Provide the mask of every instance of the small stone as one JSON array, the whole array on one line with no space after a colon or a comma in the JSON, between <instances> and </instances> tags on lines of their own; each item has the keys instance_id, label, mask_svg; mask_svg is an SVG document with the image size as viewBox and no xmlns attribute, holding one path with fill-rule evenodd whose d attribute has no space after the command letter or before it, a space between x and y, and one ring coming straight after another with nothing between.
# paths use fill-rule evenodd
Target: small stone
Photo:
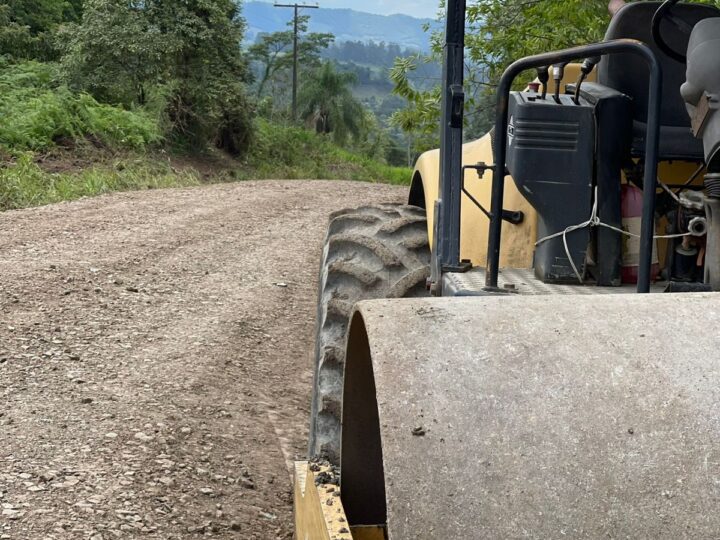
<instances>
[{"instance_id":1,"label":"small stone","mask_svg":"<svg viewBox=\"0 0 720 540\"><path fill-rule=\"evenodd\" d=\"M231 522L230 526L230 530L235 531L240 531L241 529L241 524L237 522Z\"/></svg>"},{"instance_id":2,"label":"small stone","mask_svg":"<svg viewBox=\"0 0 720 540\"><path fill-rule=\"evenodd\" d=\"M12 509L8 508L5 508L0 515L10 520L16 520L20 518L25 514L19 510Z\"/></svg>"},{"instance_id":3,"label":"small stone","mask_svg":"<svg viewBox=\"0 0 720 540\"><path fill-rule=\"evenodd\" d=\"M116 439L118 435L117 434L113 432L110 432L105 434L105 438L110 439Z\"/></svg>"},{"instance_id":4,"label":"small stone","mask_svg":"<svg viewBox=\"0 0 720 540\"><path fill-rule=\"evenodd\" d=\"M254 490L255 486L254 482L250 479L244 478L240 478L240 482L243 488Z\"/></svg>"},{"instance_id":5,"label":"small stone","mask_svg":"<svg viewBox=\"0 0 720 540\"><path fill-rule=\"evenodd\" d=\"M133 293L139 293L139 289L136 287L132 286L128 286L127 288L126 286L126 291Z\"/></svg>"},{"instance_id":6,"label":"small stone","mask_svg":"<svg viewBox=\"0 0 720 540\"><path fill-rule=\"evenodd\" d=\"M81 399L81 403L84 404L90 404L94 402L93 398L87 397Z\"/></svg>"},{"instance_id":7,"label":"small stone","mask_svg":"<svg viewBox=\"0 0 720 540\"><path fill-rule=\"evenodd\" d=\"M79 483L79 479L75 477L67 477L64 481L62 485L64 486L62 487L71 487L76 485Z\"/></svg>"},{"instance_id":8,"label":"small stone","mask_svg":"<svg viewBox=\"0 0 720 540\"><path fill-rule=\"evenodd\" d=\"M426 435L426 429L420 426L418 427L417 427L412 430L412 434L415 436L422 436Z\"/></svg>"},{"instance_id":9,"label":"small stone","mask_svg":"<svg viewBox=\"0 0 720 540\"><path fill-rule=\"evenodd\" d=\"M210 488L201 488L200 491L203 494L208 496L213 494L215 492Z\"/></svg>"},{"instance_id":10,"label":"small stone","mask_svg":"<svg viewBox=\"0 0 720 540\"><path fill-rule=\"evenodd\" d=\"M135 433L134 438L144 442L148 442L154 440L154 436L146 434L143 432L139 432Z\"/></svg>"}]
</instances>

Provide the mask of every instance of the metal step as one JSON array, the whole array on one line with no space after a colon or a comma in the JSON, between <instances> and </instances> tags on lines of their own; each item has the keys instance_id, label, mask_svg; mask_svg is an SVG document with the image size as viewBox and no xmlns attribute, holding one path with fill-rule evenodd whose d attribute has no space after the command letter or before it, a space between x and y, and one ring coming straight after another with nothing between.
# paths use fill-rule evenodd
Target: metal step
<instances>
[{"instance_id":1,"label":"metal step","mask_svg":"<svg viewBox=\"0 0 720 540\"><path fill-rule=\"evenodd\" d=\"M509 292L524 295L579 295L618 294L631 294L636 292L636 285L628 284L617 287L601 287L591 284L580 285L552 284L544 283L536 278L532 269L516 269L508 268L500 271L498 283L499 288ZM443 275L443 296L486 296L493 293L485 292L485 269L478 267L464 273L447 273ZM656 293L664 292L667 282L657 282L651 286L651 292Z\"/></svg>"}]
</instances>

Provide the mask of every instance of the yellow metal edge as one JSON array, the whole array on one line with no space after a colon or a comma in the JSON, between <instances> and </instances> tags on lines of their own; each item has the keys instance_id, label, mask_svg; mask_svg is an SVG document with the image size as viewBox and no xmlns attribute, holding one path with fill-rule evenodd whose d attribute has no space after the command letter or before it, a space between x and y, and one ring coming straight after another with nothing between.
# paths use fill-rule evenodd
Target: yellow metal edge
<instances>
[{"instance_id":1,"label":"yellow metal edge","mask_svg":"<svg viewBox=\"0 0 720 540\"><path fill-rule=\"evenodd\" d=\"M331 484L322 484L316 485L316 473L310 468L310 464L306 461L295 462L294 487L295 540L372 540L373 537L364 536L354 539L349 527L345 513L339 494L339 487ZM328 470L321 468L318 473Z\"/></svg>"}]
</instances>

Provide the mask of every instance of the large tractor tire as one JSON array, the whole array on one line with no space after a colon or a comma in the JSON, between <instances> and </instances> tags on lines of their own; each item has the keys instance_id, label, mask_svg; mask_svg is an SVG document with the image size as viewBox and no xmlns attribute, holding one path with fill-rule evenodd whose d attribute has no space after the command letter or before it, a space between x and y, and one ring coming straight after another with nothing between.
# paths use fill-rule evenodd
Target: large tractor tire
<instances>
[{"instance_id":1,"label":"large tractor tire","mask_svg":"<svg viewBox=\"0 0 720 540\"><path fill-rule=\"evenodd\" d=\"M345 360L345 338L353 306L360 300L427 296L426 281L429 276L430 254L425 210L413 206L390 204L383 204L339 211L331 215L328 234L325 242L320 272L318 308L316 330L314 377L309 450L312 457L324 458L336 464L340 461L340 424L343 380Z\"/></svg>"}]
</instances>

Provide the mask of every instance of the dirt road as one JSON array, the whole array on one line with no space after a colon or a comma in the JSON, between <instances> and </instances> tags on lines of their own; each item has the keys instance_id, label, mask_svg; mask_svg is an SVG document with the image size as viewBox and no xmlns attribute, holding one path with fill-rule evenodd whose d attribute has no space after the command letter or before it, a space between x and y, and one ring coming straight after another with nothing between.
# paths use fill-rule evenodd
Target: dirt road
<instances>
[{"instance_id":1,"label":"dirt road","mask_svg":"<svg viewBox=\"0 0 720 540\"><path fill-rule=\"evenodd\" d=\"M316 272L327 216L331 211L368 202L403 200L406 189L356 183L354 182L254 182L190 189L121 194L41 208L0 214L0 540L31 539L193 538L205 536L250 539L291 538L292 506L288 461L304 454L311 374L310 367Z\"/></svg>"}]
</instances>

